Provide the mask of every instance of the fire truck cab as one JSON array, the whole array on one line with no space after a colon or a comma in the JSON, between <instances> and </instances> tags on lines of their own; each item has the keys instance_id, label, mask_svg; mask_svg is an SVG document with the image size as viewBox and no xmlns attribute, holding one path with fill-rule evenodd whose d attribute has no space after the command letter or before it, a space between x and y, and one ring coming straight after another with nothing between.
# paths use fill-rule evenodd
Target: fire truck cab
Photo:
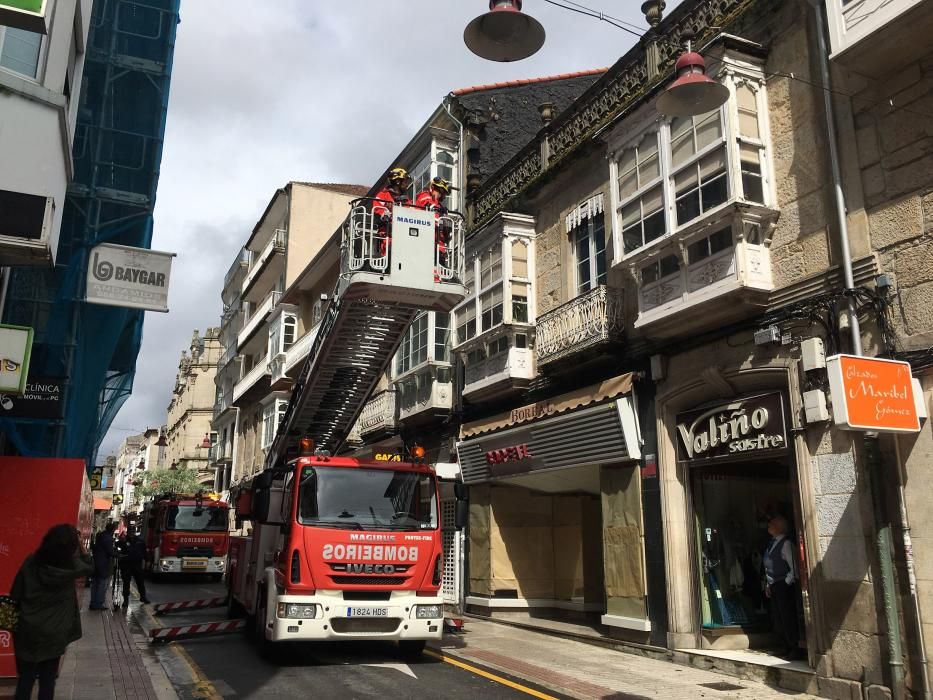
<instances>
[{"instance_id":1,"label":"fire truck cab","mask_svg":"<svg viewBox=\"0 0 933 700\"><path fill-rule=\"evenodd\" d=\"M226 560L229 543L228 528L228 516L229 506L213 494L198 493L194 494L166 494L154 498L144 505L141 521L142 525L142 536L149 552L148 571L155 576L186 573L199 573L208 574L217 581L221 579L226 567Z\"/></svg>"},{"instance_id":2,"label":"fire truck cab","mask_svg":"<svg viewBox=\"0 0 933 700\"><path fill-rule=\"evenodd\" d=\"M428 639L441 639L445 605L440 591L443 561L437 475L429 465L409 462L389 463L321 455L298 458L282 468L261 472L237 502L237 517L252 519L251 536L232 538L228 583L232 607L247 613L253 633L261 645L289 641L330 640L397 640L404 655L419 655Z\"/></svg>"}]
</instances>

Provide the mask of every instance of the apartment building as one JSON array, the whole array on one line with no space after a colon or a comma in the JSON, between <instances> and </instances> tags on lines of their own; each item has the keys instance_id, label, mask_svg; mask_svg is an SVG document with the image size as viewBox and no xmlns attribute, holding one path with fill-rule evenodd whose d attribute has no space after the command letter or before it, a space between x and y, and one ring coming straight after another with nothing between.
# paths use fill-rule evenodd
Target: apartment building
<instances>
[{"instance_id":1,"label":"apartment building","mask_svg":"<svg viewBox=\"0 0 933 700\"><path fill-rule=\"evenodd\" d=\"M1 113L4 126L0 138L0 152L4 155L0 167L0 265L35 265L50 266L55 263L67 186L75 172L72 155L85 54L91 17L91 0L55 0L45 3L44 13L24 12L22 3L0 3L0 89L5 95Z\"/></svg>"},{"instance_id":2,"label":"apartment building","mask_svg":"<svg viewBox=\"0 0 933 700\"><path fill-rule=\"evenodd\" d=\"M312 345L323 306L336 283L339 242L333 235L349 212L349 202L367 192L364 186L340 184L291 182L276 191L225 277L222 295L224 308L220 329L221 353L217 371L212 425L215 438L212 455L215 488L220 491L260 470L288 401L289 389ZM334 262L315 289L318 303L299 313L299 300L309 295L297 288L287 299L283 294L305 276L308 263L323 258Z\"/></svg>"},{"instance_id":3,"label":"apartment building","mask_svg":"<svg viewBox=\"0 0 933 700\"><path fill-rule=\"evenodd\" d=\"M197 330L193 332L189 348L182 352L171 399L167 410L165 441L167 466L196 470L200 482L208 487L214 484L214 468L209 459L212 445L211 426L214 410L215 392L215 376L222 352L220 328L207 328L202 336Z\"/></svg>"},{"instance_id":4,"label":"apartment building","mask_svg":"<svg viewBox=\"0 0 933 700\"><path fill-rule=\"evenodd\" d=\"M464 480L471 485L470 554L466 601L475 613L577 620L582 632L670 648L684 661L717 666L829 697L921 695L926 682L923 611L931 608L924 498L929 491L930 432L865 437L804 406L804 392L829 392L825 372L801 366L802 343L818 337L829 355L862 349L867 355L908 359L930 405L929 234L932 168L926 142L933 118L929 47L920 36L933 19L930 3L763 2L686 0L469 197L469 243L476 293L454 312L454 350L465 363L459 457ZM761 560L775 515L787 520L798 557L799 662L787 663L768 651L779 647L762 584ZM672 119L658 113L654 101L670 80L685 29L694 31L711 76L729 89L726 104L706 115ZM895 531L893 560L876 535L890 527ZM479 368L495 357L500 378L486 379ZM851 302L862 329L856 334L845 319ZM529 375L515 376L525 349ZM853 282L844 281L850 258Z\"/></svg>"}]
</instances>

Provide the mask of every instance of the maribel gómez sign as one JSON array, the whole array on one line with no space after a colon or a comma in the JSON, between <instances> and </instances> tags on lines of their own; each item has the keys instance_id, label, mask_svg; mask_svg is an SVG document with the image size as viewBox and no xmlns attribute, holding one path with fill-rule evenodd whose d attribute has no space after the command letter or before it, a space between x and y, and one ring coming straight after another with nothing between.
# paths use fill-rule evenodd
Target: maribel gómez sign
<instances>
[{"instance_id":1,"label":"maribel g\u00f3mez sign","mask_svg":"<svg viewBox=\"0 0 933 700\"><path fill-rule=\"evenodd\" d=\"M711 461L743 459L755 459L782 454L787 450L788 444L783 399L779 391L765 394L744 397L678 414L676 420L678 461L696 464Z\"/></svg>"}]
</instances>

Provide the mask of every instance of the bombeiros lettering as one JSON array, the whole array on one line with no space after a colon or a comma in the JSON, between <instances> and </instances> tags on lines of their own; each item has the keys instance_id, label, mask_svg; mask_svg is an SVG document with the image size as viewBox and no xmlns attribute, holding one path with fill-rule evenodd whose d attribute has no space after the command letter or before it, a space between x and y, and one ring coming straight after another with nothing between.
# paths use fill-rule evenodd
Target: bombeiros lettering
<instances>
[{"instance_id":1,"label":"bombeiros lettering","mask_svg":"<svg viewBox=\"0 0 933 700\"><path fill-rule=\"evenodd\" d=\"M365 561L384 561L417 562L419 554L419 548L415 546L386 545L324 544L322 550L322 558L326 560L367 562Z\"/></svg>"}]
</instances>

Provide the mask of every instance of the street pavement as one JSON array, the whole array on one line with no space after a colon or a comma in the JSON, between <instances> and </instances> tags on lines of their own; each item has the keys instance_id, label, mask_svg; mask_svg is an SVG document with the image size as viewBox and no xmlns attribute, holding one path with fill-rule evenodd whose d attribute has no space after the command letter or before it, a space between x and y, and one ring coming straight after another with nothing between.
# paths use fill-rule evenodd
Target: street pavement
<instances>
[{"instance_id":1,"label":"street pavement","mask_svg":"<svg viewBox=\"0 0 933 700\"><path fill-rule=\"evenodd\" d=\"M244 634L186 640L152 647L180 698L382 698L520 698L581 698L589 700L700 699L746 700L813 697L806 694L772 688L748 678L734 678L714 672L613 650L469 617L464 635L447 635L418 662L404 662L393 643L323 643L282 646L271 661L263 659ZM158 602L223 596L223 585L195 580L150 584L149 599ZM159 616L157 623L146 605L135 612L144 627L155 625L173 626L225 619L225 607Z\"/></svg>"},{"instance_id":2,"label":"street pavement","mask_svg":"<svg viewBox=\"0 0 933 700\"><path fill-rule=\"evenodd\" d=\"M278 649L273 660L264 660L244 633L187 640L152 647L181 698L229 697L240 698L288 698L311 697L324 699L375 698L419 698L436 697L493 700L534 696L546 698L567 696L549 691L544 693L537 685L499 671L489 672L482 664L469 664L470 670L428 654L415 663L401 659L396 644L363 642L293 644ZM148 596L153 603L206 598L223 595L223 585L190 579L186 581L147 583ZM147 629L150 625L173 626L225 619L226 608L218 608L152 616L146 607L137 610L137 618Z\"/></svg>"}]
</instances>

